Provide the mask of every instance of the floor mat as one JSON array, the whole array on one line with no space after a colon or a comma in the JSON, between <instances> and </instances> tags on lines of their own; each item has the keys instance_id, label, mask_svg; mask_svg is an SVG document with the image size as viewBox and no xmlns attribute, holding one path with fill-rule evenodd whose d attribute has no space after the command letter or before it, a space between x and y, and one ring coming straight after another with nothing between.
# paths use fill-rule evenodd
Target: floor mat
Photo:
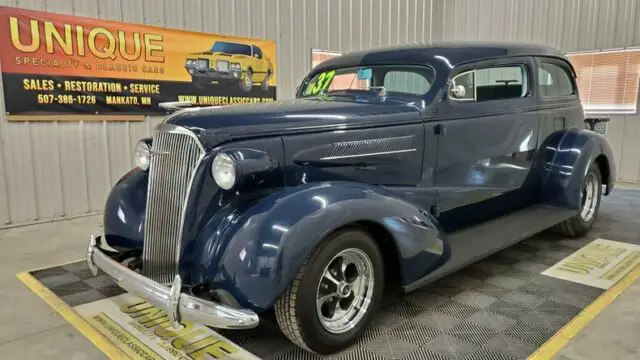
<instances>
[{"instance_id":1,"label":"floor mat","mask_svg":"<svg viewBox=\"0 0 640 360\"><path fill-rule=\"evenodd\" d=\"M183 359L198 358L206 346L213 358L246 359L255 357L267 359L522 359L530 355L602 293L605 289L543 275L543 272L599 237L629 243L638 243L637 233L640 192L620 190L604 200L596 226L588 238L567 240L548 235L533 237L408 295L392 295L387 297L372 326L367 329L358 343L344 352L324 357L304 351L291 344L279 331L273 320L268 317L255 329L244 331L209 330L193 325L192 332L200 331L197 335L163 336L162 321L149 305L125 293L106 276L93 277L83 261L34 271L29 274L95 327L113 343L129 341L128 349L138 348L161 349L162 353Z\"/></svg>"}]
</instances>

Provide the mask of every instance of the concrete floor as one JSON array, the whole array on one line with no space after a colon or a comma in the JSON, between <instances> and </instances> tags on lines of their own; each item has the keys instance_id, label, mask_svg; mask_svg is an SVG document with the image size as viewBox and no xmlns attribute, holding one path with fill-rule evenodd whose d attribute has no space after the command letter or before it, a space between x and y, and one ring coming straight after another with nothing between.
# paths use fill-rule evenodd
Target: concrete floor
<instances>
[{"instance_id":1,"label":"concrete floor","mask_svg":"<svg viewBox=\"0 0 640 360\"><path fill-rule=\"evenodd\" d=\"M0 309L0 359L31 359L50 358L79 360L90 359L106 359L105 355L16 278L16 273L83 258L89 234L99 232L102 219L101 215L9 229L0 232L0 246L3 250L0 255L0 301L3 305Z\"/></svg>"},{"instance_id":2,"label":"concrete floor","mask_svg":"<svg viewBox=\"0 0 640 360\"><path fill-rule=\"evenodd\" d=\"M84 359L105 359L106 357L84 337L20 282L15 275L20 272L81 259L84 255L89 233L100 233L101 216L93 216L78 219L0 230L0 246L3 250L0 254L0 302L4 305L0 309L0 358L40 359L44 357L79 360ZM640 326L640 282L636 282L607 308L561 351L557 354L556 359L634 359L640 357L640 345L636 339ZM625 197L605 198L599 222L606 224L608 217L622 217L632 225L630 229L615 229L617 234L622 237L637 236L639 227L635 226L640 218L640 192L631 191L633 199L629 200Z\"/></svg>"}]
</instances>

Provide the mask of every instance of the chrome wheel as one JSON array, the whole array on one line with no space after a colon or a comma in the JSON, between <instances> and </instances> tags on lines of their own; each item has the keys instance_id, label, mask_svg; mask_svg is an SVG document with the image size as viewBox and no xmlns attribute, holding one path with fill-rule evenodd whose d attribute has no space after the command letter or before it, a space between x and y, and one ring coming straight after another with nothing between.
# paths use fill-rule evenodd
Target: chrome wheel
<instances>
[{"instance_id":1,"label":"chrome wheel","mask_svg":"<svg viewBox=\"0 0 640 360\"><path fill-rule=\"evenodd\" d=\"M245 75L244 80L244 84L245 88L250 89L252 86L253 85L252 74L250 70L248 70Z\"/></svg>"},{"instance_id":2,"label":"chrome wheel","mask_svg":"<svg viewBox=\"0 0 640 360\"><path fill-rule=\"evenodd\" d=\"M581 194L581 210L580 217L584 222L588 222L592 220L596 211L599 199L599 187L600 185L596 177L593 173L589 173L586 178L584 187Z\"/></svg>"},{"instance_id":3,"label":"chrome wheel","mask_svg":"<svg viewBox=\"0 0 640 360\"><path fill-rule=\"evenodd\" d=\"M373 265L368 255L360 249L350 248L342 251L333 258L323 272L318 286L316 300L316 308L320 323L324 329L331 333L336 334L344 333L356 327L366 314L372 299L374 287L374 272Z\"/></svg>"}]
</instances>

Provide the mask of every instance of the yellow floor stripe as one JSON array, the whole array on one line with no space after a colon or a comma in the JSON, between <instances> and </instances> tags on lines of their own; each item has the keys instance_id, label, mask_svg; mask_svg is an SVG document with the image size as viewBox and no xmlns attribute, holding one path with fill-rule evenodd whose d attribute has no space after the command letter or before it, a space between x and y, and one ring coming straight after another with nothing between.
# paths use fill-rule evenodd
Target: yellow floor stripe
<instances>
[{"instance_id":1,"label":"yellow floor stripe","mask_svg":"<svg viewBox=\"0 0 640 360\"><path fill-rule=\"evenodd\" d=\"M95 328L79 315L68 305L31 275L27 272L17 274L18 278L30 289L57 312L67 321L92 342L98 348L103 352L111 359L127 359L128 356L96 330Z\"/></svg>"},{"instance_id":2,"label":"yellow floor stripe","mask_svg":"<svg viewBox=\"0 0 640 360\"><path fill-rule=\"evenodd\" d=\"M595 300L583 310L530 356L528 360L543 360L550 359L560 350L599 314L640 277L640 266L637 266L632 270L613 286L604 292Z\"/></svg>"}]
</instances>

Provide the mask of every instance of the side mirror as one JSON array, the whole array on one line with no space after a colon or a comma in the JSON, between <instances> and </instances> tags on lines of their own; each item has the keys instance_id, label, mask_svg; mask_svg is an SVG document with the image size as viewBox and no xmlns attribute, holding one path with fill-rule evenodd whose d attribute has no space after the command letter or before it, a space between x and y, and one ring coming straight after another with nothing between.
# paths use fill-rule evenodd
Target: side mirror
<instances>
[{"instance_id":1,"label":"side mirror","mask_svg":"<svg viewBox=\"0 0 640 360\"><path fill-rule=\"evenodd\" d=\"M465 97L466 93L466 88L462 85L454 85L450 90L451 96L456 99L461 99Z\"/></svg>"}]
</instances>

